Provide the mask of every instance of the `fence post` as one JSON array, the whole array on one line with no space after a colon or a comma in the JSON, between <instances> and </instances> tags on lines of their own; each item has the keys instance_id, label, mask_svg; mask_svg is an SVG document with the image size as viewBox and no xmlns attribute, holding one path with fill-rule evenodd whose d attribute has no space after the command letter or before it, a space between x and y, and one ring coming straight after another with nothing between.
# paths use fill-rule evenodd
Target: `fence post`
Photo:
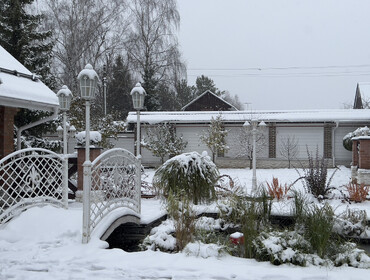
<instances>
[{"instance_id":1,"label":"fence post","mask_svg":"<svg viewBox=\"0 0 370 280\"><path fill-rule=\"evenodd\" d=\"M137 196L138 202L138 211L140 215L141 213L141 159L142 159L141 155L138 155L137 158L137 171L138 177L137 184L136 188L138 197Z\"/></svg>"},{"instance_id":2,"label":"fence post","mask_svg":"<svg viewBox=\"0 0 370 280\"><path fill-rule=\"evenodd\" d=\"M68 209L68 156L65 154L63 157L63 172L62 193L62 197L63 203L65 208Z\"/></svg>"},{"instance_id":3,"label":"fence post","mask_svg":"<svg viewBox=\"0 0 370 280\"><path fill-rule=\"evenodd\" d=\"M90 203L91 181L91 165L92 167L91 161L87 160L83 165L83 170L84 168L83 175L84 179L83 184L83 230L82 243L86 244L87 243L89 242L90 238Z\"/></svg>"}]
</instances>

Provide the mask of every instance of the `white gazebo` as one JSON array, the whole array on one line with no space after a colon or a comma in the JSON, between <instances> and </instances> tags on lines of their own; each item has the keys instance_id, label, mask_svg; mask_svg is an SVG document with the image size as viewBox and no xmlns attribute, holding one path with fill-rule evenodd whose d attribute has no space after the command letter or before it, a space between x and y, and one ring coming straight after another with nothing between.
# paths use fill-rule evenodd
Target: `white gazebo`
<instances>
[{"instance_id":1,"label":"white gazebo","mask_svg":"<svg viewBox=\"0 0 370 280\"><path fill-rule=\"evenodd\" d=\"M19 140L22 131L29 128L51 120L57 117L59 105L58 99L55 93L39 80L37 76L31 72L26 68L2 47L0 45L0 159L13 151L13 136L14 116L19 108L23 108L53 112L52 116L40 120L23 127L18 128L18 140ZM18 141L18 148L20 148L20 141Z\"/></svg>"}]
</instances>

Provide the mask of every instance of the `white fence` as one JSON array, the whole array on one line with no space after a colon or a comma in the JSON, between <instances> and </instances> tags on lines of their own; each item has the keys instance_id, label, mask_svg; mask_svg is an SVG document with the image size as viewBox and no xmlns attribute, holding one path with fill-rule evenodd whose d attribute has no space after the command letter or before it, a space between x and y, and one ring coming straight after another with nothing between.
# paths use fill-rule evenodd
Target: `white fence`
<instances>
[{"instance_id":1,"label":"white fence","mask_svg":"<svg viewBox=\"0 0 370 280\"><path fill-rule=\"evenodd\" d=\"M87 235L87 242L90 238L90 234L103 219L112 211L121 207L129 208L140 216L141 182L141 161L128 151L120 148L116 148L105 152L95 159L92 163L90 198L90 204L89 223Z\"/></svg>"},{"instance_id":2,"label":"white fence","mask_svg":"<svg viewBox=\"0 0 370 280\"><path fill-rule=\"evenodd\" d=\"M3 224L22 211L33 206L49 203L58 206L67 207L68 191L68 187L67 183L68 179L68 162L60 155L48 150L42 149L29 148L15 152L7 156L0 160L0 224Z\"/></svg>"}]
</instances>

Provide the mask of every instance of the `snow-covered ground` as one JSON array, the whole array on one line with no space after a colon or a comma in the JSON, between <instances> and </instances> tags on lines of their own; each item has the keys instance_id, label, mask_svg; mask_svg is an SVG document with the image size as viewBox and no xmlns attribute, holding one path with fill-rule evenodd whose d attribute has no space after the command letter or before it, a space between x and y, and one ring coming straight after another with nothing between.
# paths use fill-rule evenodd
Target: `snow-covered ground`
<instances>
[{"instance_id":1,"label":"snow-covered ground","mask_svg":"<svg viewBox=\"0 0 370 280\"><path fill-rule=\"evenodd\" d=\"M184 253L171 254L150 250L142 252L128 253L118 249L105 250L107 243L93 237L90 243L86 245L81 245L82 213L82 207L80 203L71 202L68 210L48 206L29 209L0 228L0 279L293 279L334 279L369 279L369 270L346 267L320 267L312 266L303 268L291 265L274 266L266 262L259 263L253 260L226 256L204 258ZM282 183L294 181L297 177L296 171L284 169L278 170L257 170L257 176L260 182L266 180L271 181L273 176L278 177ZM163 210L159 201L145 198L142 202L142 213L143 219L150 220L158 216ZM244 169L222 169L220 173L230 175L248 188L252 172ZM334 177L332 184L338 186L348 183L350 175L350 169L342 168ZM356 206L364 208L369 212L370 204L366 202ZM148 171L147 181L153 175L153 171Z\"/></svg>"}]
</instances>

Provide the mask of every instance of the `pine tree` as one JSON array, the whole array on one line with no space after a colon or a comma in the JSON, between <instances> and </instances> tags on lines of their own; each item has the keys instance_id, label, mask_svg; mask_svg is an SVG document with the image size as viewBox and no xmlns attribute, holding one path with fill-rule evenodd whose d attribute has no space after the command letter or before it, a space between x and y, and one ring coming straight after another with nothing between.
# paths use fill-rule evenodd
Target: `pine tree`
<instances>
[{"instance_id":1,"label":"pine tree","mask_svg":"<svg viewBox=\"0 0 370 280\"><path fill-rule=\"evenodd\" d=\"M182 80L177 82L175 86L176 88L177 94L177 98L181 108L183 107L193 100L194 96L193 95L194 90L195 92L195 88L190 86L189 87L186 79L182 79Z\"/></svg>"},{"instance_id":2,"label":"pine tree","mask_svg":"<svg viewBox=\"0 0 370 280\"><path fill-rule=\"evenodd\" d=\"M0 17L0 44L14 57L32 72L40 76L42 81L51 88L54 89L56 86L55 78L51 75L50 68L52 53L51 53L53 46L51 42L51 31L40 31L39 28L42 22L43 16L39 14L35 15L26 12L27 5L33 4L34 0L0 0L0 7L1 12Z\"/></svg>"},{"instance_id":3,"label":"pine tree","mask_svg":"<svg viewBox=\"0 0 370 280\"><path fill-rule=\"evenodd\" d=\"M123 60L120 55L116 57L115 62L112 68L112 77L111 81L108 81L107 98L107 113L114 115L123 120L127 117L129 111L133 109L130 92L133 87L133 83L132 78L127 65L125 65Z\"/></svg>"},{"instance_id":4,"label":"pine tree","mask_svg":"<svg viewBox=\"0 0 370 280\"><path fill-rule=\"evenodd\" d=\"M56 80L51 74L50 68L52 55L51 53L53 46L50 39L51 35L51 31L39 31L39 26L42 24L43 15L33 15L27 12L28 5L32 4L34 0L0 0L0 44L14 57L28 69L32 72L40 76L40 79L48 86L53 89L56 87ZM41 111L32 111L25 109L21 109L15 117L15 125L19 127L35 121L49 114ZM28 133L37 137L50 128L46 127L45 125L41 125L28 130Z\"/></svg>"}]
</instances>

